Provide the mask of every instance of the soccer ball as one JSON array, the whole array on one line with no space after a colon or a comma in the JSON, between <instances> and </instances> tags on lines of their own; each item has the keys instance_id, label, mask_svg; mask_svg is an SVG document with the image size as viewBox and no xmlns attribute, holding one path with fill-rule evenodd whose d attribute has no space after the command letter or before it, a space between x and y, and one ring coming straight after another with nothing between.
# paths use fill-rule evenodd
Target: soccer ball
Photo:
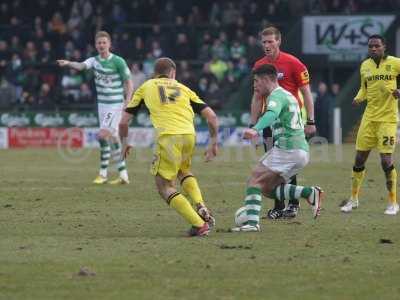
<instances>
[{"instance_id":1,"label":"soccer ball","mask_svg":"<svg viewBox=\"0 0 400 300\"><path fill-rule=\"evenodd\" d=\"M244 223L248 221L247 215L247 211L245 206L241 207L235 212L235 219L234 219L236 226L238 226L239 227L244 225Z\"/></svg>"}]
</instances>

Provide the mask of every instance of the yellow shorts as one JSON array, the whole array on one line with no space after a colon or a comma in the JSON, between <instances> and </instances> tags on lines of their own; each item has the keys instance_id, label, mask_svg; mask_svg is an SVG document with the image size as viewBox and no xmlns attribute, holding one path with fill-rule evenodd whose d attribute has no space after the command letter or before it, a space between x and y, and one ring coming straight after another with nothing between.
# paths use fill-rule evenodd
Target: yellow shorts
<instances>
[{"instance_id":1,"label":"yellow shorts","mask_svg":"<svg viewBox=\"0 0 400 300\"><path fill-rule=\"evenodd\" d=\"M362 119L360 127L358 131L356 143L356 150L361 151L367 151L372 149L377 148L380 153L393 153L395 149L397 132L397 123L387 122L379 122Z\"/></svg>"},{"instance_id":2,"label":"yellow shorts","mask_svg":"<svg viewBox=\"0 0 400 300\"><path fill-rule=\"evenodd\" d=\"M158 137L155 147L154 156L150 172L154 176L158 174L168 180L172 180L176 179L178 172L181 171L184 173L190 172L193 152L195 148L195 135L189 134L163 135Z\"/></svg>"}]
</instances>

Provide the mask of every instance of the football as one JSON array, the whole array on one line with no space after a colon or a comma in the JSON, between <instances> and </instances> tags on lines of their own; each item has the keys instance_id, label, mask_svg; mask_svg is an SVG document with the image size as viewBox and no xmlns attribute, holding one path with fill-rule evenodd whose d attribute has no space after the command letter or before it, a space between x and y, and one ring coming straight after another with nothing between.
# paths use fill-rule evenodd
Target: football
<instances>
[{"instance_id":1,"label":"football","mask_svg":"<svg viewBox=\"0 0 400 300\"><path fill-rule=\"evenodd\" d=\"M242 207L240 207L235 213L235 219L234 219L236 226L240 226L244 225L245 222L247 222L247 214L246 207L244 206Z\"/></svg>"}]
</instances>

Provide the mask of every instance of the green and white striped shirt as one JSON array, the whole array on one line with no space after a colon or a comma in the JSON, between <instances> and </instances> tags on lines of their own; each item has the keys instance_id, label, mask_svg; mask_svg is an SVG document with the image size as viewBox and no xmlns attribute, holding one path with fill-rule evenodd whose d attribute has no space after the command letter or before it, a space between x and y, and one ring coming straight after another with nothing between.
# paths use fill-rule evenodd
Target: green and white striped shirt
<instances>
[{"instance_id":1,"label":"green and white striped shirt","mask_svg":"<svg viewBox=\"0 0 400 300\"><path fill-rule=\"evenodd\" d=\"M275 112L278 117L272 125L272 129L274 144L276 147L287 150L300 149L307 151L309 151L309 146L305 138L304 127L300 112L300 108L296 99L290 92L278 86L268 97L267 111Z\"/></svg>"},{"instance_id":2,"label":"green and white striped shirt","mask_svg":"<svg viewBox=\"0 0 400 300\"><path fill-rule=\"evenodd\" d=\"M86 69L92 69L94 73L94 77L97 94L97 98L98 104L117 105L121 105L124 101L124 91L123 82L131 78L130 71L124 59L117 55L110 53L109 57L104 59L99 56L91 57L83 62L86 66Z\"/></svg>"}]
</instances>

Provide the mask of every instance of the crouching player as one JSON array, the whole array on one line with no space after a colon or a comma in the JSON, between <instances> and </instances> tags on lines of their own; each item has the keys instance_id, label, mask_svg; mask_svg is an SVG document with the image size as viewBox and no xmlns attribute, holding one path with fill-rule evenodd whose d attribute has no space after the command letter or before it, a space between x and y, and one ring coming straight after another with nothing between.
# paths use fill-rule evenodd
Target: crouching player
<instances>
[{"instance_id":1,"label":"crouching player","mask_svg":"<svg viewBox=\"0 0 400 300\"><path fill-rule=\"evenodd\" d=\"M184 218L191 226L189 236L202 236L207 235L215 224L214 218L205 205L197 181L191 171L191 165L192 157L195 146L194 112L200 113L208 122L210 140L205 154L207 162L216 156L217 150L218 119L213 110L209 107L192 91L187 87L175 80L176 66L170 58L160 58L155 62L154 73L154 78L147 81L136 90L124 113L119 126L120 138L126 143L129 121L143 103L150 112L150 117L153 125L156 130L157 137L154 158L151 169L151 174L155 176L155 181L158 191L162 198ZM186 197L177 191L176 183L179 178L183 192L188 195L194 206L194 209ZM125 156L129 153L130 145L125 145L122 150Z\"/></svg>"},{"instance_id":2,"label":"crouching player","mask_svg":"<svg viewBox=\"0 0 400 300\"><path fill-rule=\"evenodd\" d=\"M267 98L267 110L254 126L244 131L244 139L256 139L259 133L266 127L272 126L274 145L260 160L253 170L247 185L245 201L247 220L244 225L233 228L233 232L245 232L260 231L259 215L260 215L262 195L280 201L305 198L312 207L314 219L319 215L324 192L318 187L308 187L288 184L290 178L306 166L309 161L309 147L304 135L304 126L301 118L299 106L295 97L277 84L277 69L271 64L265 64L253 70L254 80L254 89L256 93Z\"/></svg>"}]
</instances>

